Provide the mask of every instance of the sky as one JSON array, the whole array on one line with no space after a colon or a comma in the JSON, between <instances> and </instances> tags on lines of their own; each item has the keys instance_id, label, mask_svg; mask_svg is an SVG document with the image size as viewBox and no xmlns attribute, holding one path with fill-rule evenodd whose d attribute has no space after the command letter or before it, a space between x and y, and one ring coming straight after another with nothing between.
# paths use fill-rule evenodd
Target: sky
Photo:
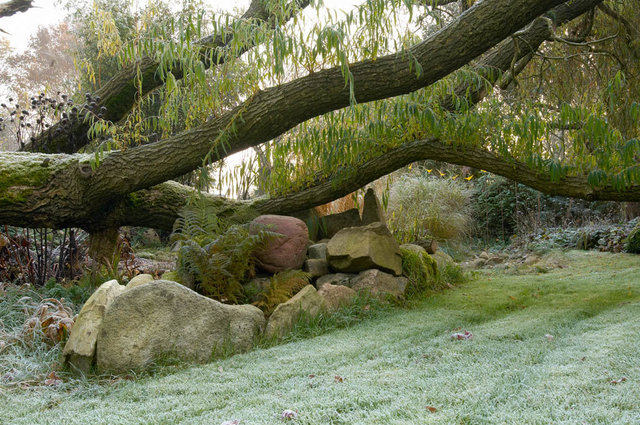
<instances>
[{"instance_id":1,"label":"sky","mask_svg":"<svg viewBox=\"0 0 640 425\"><path fill-rule=\"evenodd\" d=\"M34 34L39 26L45 26L55 24L64 19L65 12L59 0L35 0L33 3L34 7L22 13L18 13L12 16L0 19L0 29L9 33L0 35L9 41L11 48L17 51L22 51L27 47L30 36ZM250 3L250 0L206 0L204 1L215 9L231 11L236 7L242 10L246 9ZM348 8L359 2L356 0L324 0L325 7L332 9ZM147 2L143 0L132 0L133 4L141 6Z\"/></svg>"}]
</instances>

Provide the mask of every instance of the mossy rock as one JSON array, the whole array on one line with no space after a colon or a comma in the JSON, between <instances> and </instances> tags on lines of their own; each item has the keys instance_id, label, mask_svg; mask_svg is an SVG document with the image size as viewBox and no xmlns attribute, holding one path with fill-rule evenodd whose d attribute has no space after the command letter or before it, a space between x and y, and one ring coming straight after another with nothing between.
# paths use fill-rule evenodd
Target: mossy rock
<instances>
[{"instance_id":1,"label":"mossy rock","mask_svg":"<svg viewBox=\"0 0 640 425\"><path fill-rule=\"evenodd\" d=\"M403 275L410 279L404 294L409 298L423 293L430 289L435 289L439 279L439 271L437 261L424 251L416 252L416 250L401 247L400 249L402 260Z\"/></svg>"},{"instance_id":2,"label":"mossy rock","mask_svg":"<svg viewBox=\"0 0 640 425\"><path fill-rule=\"evenodd\" d=\"M640 254L640 223L638 223L629 234L626 240L626 251L630 253Z\"/></svg>"}]
</instances>

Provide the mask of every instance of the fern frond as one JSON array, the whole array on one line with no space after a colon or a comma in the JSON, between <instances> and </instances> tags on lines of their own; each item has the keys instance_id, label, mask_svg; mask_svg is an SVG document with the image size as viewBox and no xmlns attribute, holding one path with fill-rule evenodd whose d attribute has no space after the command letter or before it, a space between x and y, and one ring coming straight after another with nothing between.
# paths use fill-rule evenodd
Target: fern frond
<instances>
[{"instance_id":1,"label":"fern frond","mask_svg":"<svg viewBox=\"0 0 640 425\"><path fill-rule=\"evenodd\" d=\"M254 304L263 311L266 315L270 315L278 305L287 301L294 295L308 285L311 275L300 270L288 270L278 273L271 277L269 285L264 292L258 294L258 299Z\"/></svg>"}]
</instances>

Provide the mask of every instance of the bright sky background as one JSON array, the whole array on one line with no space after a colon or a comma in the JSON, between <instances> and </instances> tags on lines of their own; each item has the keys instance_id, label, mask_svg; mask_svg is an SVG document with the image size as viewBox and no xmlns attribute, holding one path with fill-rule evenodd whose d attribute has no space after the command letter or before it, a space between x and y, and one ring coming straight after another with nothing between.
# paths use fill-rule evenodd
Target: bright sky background
<instances>
[{"instance_id":1,"label":"bright sky background","mask_svg":"<svg viewBox=\"0 0 640 425\"><path fill-rule=\"evenodd\" d=\"M34 7L22 13L18 13L10 17L0 18L0 28L10 34L0 34L1 37L8 39L12 48L17 51L21 51L26 48L30 37L34 34L39 26L45 26L54 24L61 21L65 17L65 12L63 8L57 0L35 0L33 3ZM250 3L250 0L204 0L214 9L232 11L234 7L244 11ZM332 9L350 9L353 5L362 2L357 0L325 0L324 3L327 8ZM144 0L131 0L136 5L142 5L147 2Z\"/></svg>"}]
</instances>

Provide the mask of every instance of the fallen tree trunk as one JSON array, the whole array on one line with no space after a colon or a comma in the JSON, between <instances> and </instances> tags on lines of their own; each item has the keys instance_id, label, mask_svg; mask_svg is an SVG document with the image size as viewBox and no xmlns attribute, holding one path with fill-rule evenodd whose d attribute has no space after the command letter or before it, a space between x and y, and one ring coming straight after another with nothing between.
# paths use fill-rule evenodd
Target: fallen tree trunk
<instances>
[{"instance_id":1,"label":"fallen tree trunk","mask_svg":"<svg viewBox=\"0 0 640 425\"><path fill-rule=\"evenodd\" d=\"M90 165L91 157L86 155L38 155L7 153L0 154L0 222L19 226L66 227L80 227L93 231L127 224L165 228L170 228L190 191L170 183L133 193L137 189L147 187L195 168L209 149L209 139L219 132L224 122L216 121L205 126L156 144L109 155L95 171ZM363 170L339 185L334 181L321 182L304 192L277 199L261 200L249 205L213 199L231 214L249 215L261 212L291 212L327 202L347 194L380 176L419 159L436 159L479 167L512 177L527 178L532 186L551 193L595 199L638 200L636 188L617 193L609 188L592 189L584 179L571 180L567 190L528 169L521 168L514 174L509 167L509 162L485 151L465 155L431 138L402 146L369 164L374 173ZM323 81L329 89L311 109L316 114L348 102L348 93L339 70L335 69L308 76L288 84L261 92L245 103L243 114L246 125L235 133L226 154L268 140L272 134L285 131L311 113L308 109L295 112L296 100ZM366 99L382 97L425 85L445 71L439 69L417 78L405 58L391 55L374 62L367 61L353 66L352 71L361 81L371 81L374 86L358 89L357 95ZM456 30L425 41L413 53L426 61L433 48L446 49L463 42L465 32L458 26ZM513 47L507 42L489 55L484 64L503 69L513 55ZM467 56L448 63L452 70L473 56L481 43L474 41L473 46L460 48ZM576 3L585 7L597 2L582 0L564 5L568 20L571 9L577 15ZM539 44L546 37L544 27L534 23ZM475 8L467 14L479 9L479 20L494 10ZM496 1L505 10L507 1ZM227 122L238 115L225 116ZM404 81L397 82L395 77L403 77ZM462 28L469 23L462 19ZM532 176L518 177L526 172ZM477 163L480 157L487 163Z\"/></svg>"}]
</instances>

